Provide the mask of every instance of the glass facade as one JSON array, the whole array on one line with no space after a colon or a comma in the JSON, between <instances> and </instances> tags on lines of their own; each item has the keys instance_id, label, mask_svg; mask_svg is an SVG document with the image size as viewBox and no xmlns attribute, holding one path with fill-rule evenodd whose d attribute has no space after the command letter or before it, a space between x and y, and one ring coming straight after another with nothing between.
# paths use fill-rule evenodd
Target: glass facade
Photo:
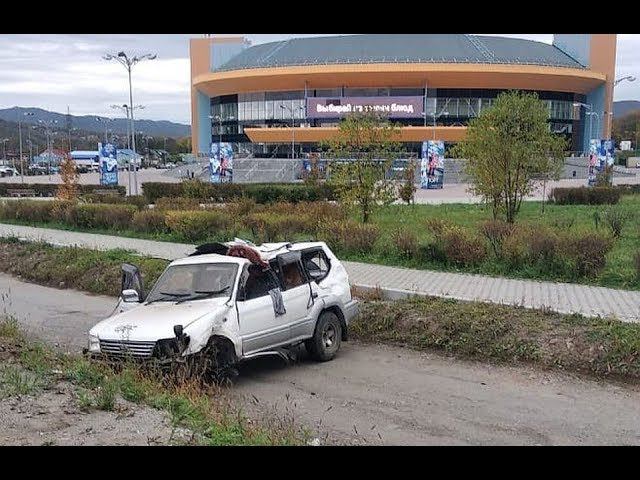
<instances>
[{"instance_id":1,"label":"glass facade","mask_svg":"<svg viewBox=\"0 0 640 480\"><path fill-rule=\"evenodd\" d=\"M425 96L425 89L408 87L368 88L345 87L329 89L312 89L291 91L246 93L211 98L212 140L235 143L239 151L256 156L282 157L291 156L291 145L273 144L253 144L244 133L245 126L253 128L287 126L336 126L341 119L306 119L306 97ZM465 126L470 119L479 115L493 104L494 100L503 90L474 89L426 89L426 118L404 119L398 122L402 125L433 125L435 112L435 125ZM537 92L540 99L547 104L549 115L549 127L553 132L564 135L570 142L570 150L579 150L582 139L578 138L580 115L579 109L573 107L573 102L583 102L585 96L571 93L553 92ZM311 144L297 144L296 155L317 150L319 146ZM406 148L420 150L420 145L404 144Z\"/></svg>"}]
</instances>

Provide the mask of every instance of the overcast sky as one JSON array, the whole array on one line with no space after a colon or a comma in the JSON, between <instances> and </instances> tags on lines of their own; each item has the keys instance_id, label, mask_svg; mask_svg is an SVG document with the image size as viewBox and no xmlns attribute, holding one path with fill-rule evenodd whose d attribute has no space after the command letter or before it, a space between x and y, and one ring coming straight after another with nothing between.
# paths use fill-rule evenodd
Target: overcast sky
<instances>
[{"instance_id":1,"label":"overcast sky","mask_svg":"<svg viewBox=\"0 0 640 480\"><path fill-rule=\"evenodd\" d=\"M126 70L115 61L108 62L101 59L105 53L123 51L133 54L157 53L158 59L140 63L133 69L134 104L142 104L147 108L138 117L156 120L168 120L190 124L190 114L188 39L202 34L124 34L104 35L76 34L22 35L3 35L0 39L0 109L14 106L35 107L65 113L68 105L73 115L95 114L113 117L118 115L110 105L128 103L128 83ZM635 83L623 82L615 89L614 100L640 100L640 35L634 34L618 35L617 54L617 77L633 75L639 79ZM321 36L306 34L244 34L254 45L294 37ZM503 35L552 43L552 34Z\"/></svg>"}]
</instances>

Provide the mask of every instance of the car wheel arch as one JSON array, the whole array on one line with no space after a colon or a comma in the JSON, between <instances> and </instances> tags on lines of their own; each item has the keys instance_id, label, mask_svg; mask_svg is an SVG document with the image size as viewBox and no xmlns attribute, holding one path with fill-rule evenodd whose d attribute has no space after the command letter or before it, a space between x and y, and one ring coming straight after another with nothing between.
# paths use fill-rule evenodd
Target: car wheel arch
<instances>
[{"instance_id":1,"label":"car wheel arch","mask_svg":"<svg viewBox=\"0 0 640 480\"><path fill-rule=\"evenodd\" d=\"M346 321L343 313L341 309L338 305L332 305L324 308L320 311L316 320L316 325L314 329L317 328L318 321L321 316L323 312L330 312L335 314L338 318L340 322L341 328L341 341L348 341L348 333Z\"/></svg>"}]
</instances>

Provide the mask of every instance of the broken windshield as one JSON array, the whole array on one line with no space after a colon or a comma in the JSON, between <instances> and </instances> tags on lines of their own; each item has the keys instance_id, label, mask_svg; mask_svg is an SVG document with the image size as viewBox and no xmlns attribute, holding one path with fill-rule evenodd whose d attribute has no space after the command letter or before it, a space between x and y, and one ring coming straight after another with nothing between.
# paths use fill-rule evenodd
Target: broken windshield
<instances>
[{"instance_id":1,"label":"broken windshield","mask_svg":"<svg viewBox=\"0 0 640 480\"><path fill-rule=\"evenodd\" d=\"M238 268L236 263L202 263L200 264L176 265L168 267L158 280L147 298L147 303L166 301L181 301L194 300L219 296L230 296L233 290Z\"/></svg>"}]
</instances>

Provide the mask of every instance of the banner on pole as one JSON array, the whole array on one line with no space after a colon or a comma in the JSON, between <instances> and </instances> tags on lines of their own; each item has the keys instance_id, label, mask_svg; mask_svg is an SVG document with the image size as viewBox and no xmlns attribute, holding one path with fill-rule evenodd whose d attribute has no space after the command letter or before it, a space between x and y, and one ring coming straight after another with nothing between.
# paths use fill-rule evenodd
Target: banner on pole
<instances>
[{"instance_id":1,"label":"banner on pole","mask_svg":"<svg viewBox=\"0 0 640 480\"><path fill-rule=\"evenodd\" d=\"M439 189L443 188L444 164L444 142L439 140L424 141L422 145L421 166L421 189Z\"/></svg>"},{"instance_id":2,"label":"banner on pole","mask_svg":"<svg viewBox=\"0 0 640 480\"><path fill-rule=\"evenodd\" d=\"M105 186L118 185L118 172L117 151L115 146L111 144L106 144L98 143L99 160L100 170L100 184Z\"/></svg>"},{"instance_id":3,"label":"banner on pole","mask_svg":"<svg viewBox=\"0 0 640 480\"><path fill-rule=\"evenodd\" d=\"M210 172L210 181L213 183L232 182L233 172L233 150L230 143L221 143L215 142L211 144L211 152L209 168Z\"/></svg>"},{"instance_id":4,"label":"banner on pole","mask_svg":"<svg viewBox=\"0 0 640 480\"><path fill-rule=\"evenodd\" d=\"M591 139L589 146L588 177L588 186L595 186L597 182L597 176L605 171L607 167L613 166L615 160L614 145L613 140Z\"/></svg>"}]
</instances>

